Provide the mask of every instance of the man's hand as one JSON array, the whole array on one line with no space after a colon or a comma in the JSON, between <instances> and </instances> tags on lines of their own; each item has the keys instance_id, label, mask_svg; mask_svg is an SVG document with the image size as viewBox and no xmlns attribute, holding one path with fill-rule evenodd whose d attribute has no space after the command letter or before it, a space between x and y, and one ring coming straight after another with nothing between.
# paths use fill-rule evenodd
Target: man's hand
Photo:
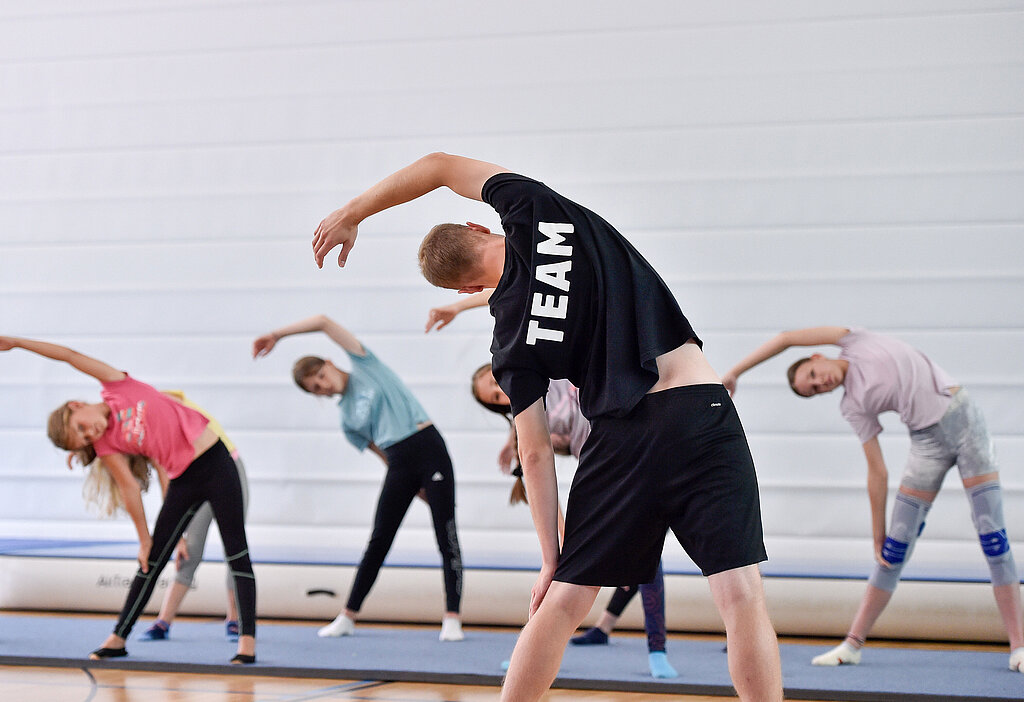
<instances>
[{"instance_id":1,"label":"man's hand","mask_svg":"<svg viewBox=\"0 0 1024 702\"><path fill-rule=\"evenodd\" d=\"M312 244L316 264L322 269L324 260L329 252L338 245L342 247L338 257L338 267L344 267L348 256L355 243L358 233L357 226L349 222L345 215L345 208L340 208L329 215L321 222L315 232Z\"/></svg>"},{"instance_id":2,"label":"man's hand","mask_svg":"<svg viewBox=\"0 0 1024 702\"><path fill-rule=\"evenodd\" d=\"M555 566L542 566L537 579L531 591L531 601L529 615L531 618L539 608L550 587L555 569Z\"/></svg>"},{"instance_id":3,"label":"man's hand","mask_svg":"<svg viewBox=\"0 0 1024 702\"><path fill-rule=\"evenodd\" d=\"M454 304L429 309L427 322L425 328L425 333L429 332L435 328L439 331L449 324L457 315L459 311Z\"/></svg>"}]
</instances>

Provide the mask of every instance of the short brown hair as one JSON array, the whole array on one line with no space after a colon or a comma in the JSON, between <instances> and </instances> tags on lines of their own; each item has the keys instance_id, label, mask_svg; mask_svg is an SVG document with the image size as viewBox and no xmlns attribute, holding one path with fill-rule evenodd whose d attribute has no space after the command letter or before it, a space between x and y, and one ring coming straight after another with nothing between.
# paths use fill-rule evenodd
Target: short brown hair
<instances>
[{"instance_id":1,"label":"short brown hair","mask_svg":"<svg viewBox=\"0 0 1024 702\"><path fill-rule=\"evenodd\" d=\"M296 384L305 392L310 392L304 385L303 381L310 376L320 371L325 363L325 359L315 356L306 356L297 360L293 366L293 378Z\"/></svg>"},{"instance_id":2,"label":"short brown hair","mask_svg":"<svg viewBox=\"0 0 1024 702\"><path fill-rule=\"evenodd\" d=\"M464 225L449 223L435 225L422 241L418 253L419 266L425 279L434 286L450 289L460 289L465 279L478 265L476 254L478 249L477 239L474 235L479 233Z\"/></svg>"},{"instance_id":3,"label":"short brown hair","mask_svg":"<svg viewBox=\"0 0 1024 702\"><path fill-rule=\"evenodd\" d=\"M795 386L795 375L800 366L812 359L809 356L798 360L791 364L787 370L787 377L791 390L800 397L809 397L799 392L798 391Z\"/></svg>"}]
</instances>

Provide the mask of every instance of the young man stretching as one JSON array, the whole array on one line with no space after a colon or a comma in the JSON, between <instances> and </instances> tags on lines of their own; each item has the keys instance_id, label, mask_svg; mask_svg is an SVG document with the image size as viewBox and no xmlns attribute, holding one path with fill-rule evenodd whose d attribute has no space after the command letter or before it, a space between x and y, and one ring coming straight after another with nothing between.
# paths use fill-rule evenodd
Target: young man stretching
<instances>
[{"instance_id":1,"label":"young man stretching","mask_svg":"<svg viewBox=\"0 0 1024 702\"><path fill-rule=\"evenodd\" d=\"M728 394L701 351L701 343L664 282L631 245L607 222L538 182L489 163L438 153L427 156L386 178L320 222L312 243L318 266L335 246L341 246L338 262L343 267L356 238L358 224L367 217L445 186L462 196L489 203L501 217L505 238L475 224L434 226L420 247L420 267L431 284L470 293L495 287L489 303L495 322L491 349L494 375L511 402L531 511L541 545L542 567L532 591L530 618L514 650L502 694L504 700L537 700L555 679L567 641L592 606L599 587L648 582L654 577L668 527L706 576L726 628L730 674L741 699L782 700L781 672L776 637L767 613L757 562L765 560L756 479L744 433ZM560 553L557 532L557 493L553 457L543 403L549 379L567 378L580 389L581 409L593 425L568 499L564 543Z\"/></svg>"}]
</instances>

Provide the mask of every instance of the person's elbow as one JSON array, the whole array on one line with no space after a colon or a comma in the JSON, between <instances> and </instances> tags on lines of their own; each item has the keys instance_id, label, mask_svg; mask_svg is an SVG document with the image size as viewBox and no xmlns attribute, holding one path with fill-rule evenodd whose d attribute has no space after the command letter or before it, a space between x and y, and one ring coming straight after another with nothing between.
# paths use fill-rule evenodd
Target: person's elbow
<instances>
[{"instance_id":1,"label":"person's elbow","mask_svg":"<svg viewBox=\"0 0 1024 702\"><path fill-rule=\"evenodd\" d=\"M530 473L536 471L543 470L547 467L553 465L553 452L550 445L546 446L541 445L536 447L524 448L520 445L520 460L524 473Z\"/></svg>"}]
</instances>

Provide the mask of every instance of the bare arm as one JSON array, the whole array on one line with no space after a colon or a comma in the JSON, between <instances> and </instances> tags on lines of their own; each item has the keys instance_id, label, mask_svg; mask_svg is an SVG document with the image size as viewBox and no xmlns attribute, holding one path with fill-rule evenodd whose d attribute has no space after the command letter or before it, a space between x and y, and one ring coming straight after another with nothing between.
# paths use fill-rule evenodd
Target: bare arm
<instances>
[{"instance_id":1,"label":"bare arm","mask_svg":"<svg viewBox=\"0 0 1024 702\"><path fill-rule=\"evenodd\" d=\"M253 344L253 357L258 358L268 355L279 340L284 337L298 334L314 332L323 332L333 341L348 352L360 356L366 355L362 345L352 333L342 326L325 315L321 314L290 324L258 337Z\"/></svg>"},{"instance_id":2,"label":"bare arm","mask_svg":"<svg viewBox=\"0 0 1024 702\"><path fill-rule=\"evenodd\" d=\"M316 263L321 269L326 256L334 247L342 245L337 264L343 267L358 235L357 227L366 218L384 210L414 200L444 185L465 198L480 200L483 184L493 175L508 170L494 164L438 152L423 157L412 164L392 174L326 217L317 228L312 243Z\"/></svg>"},{"instance_id":3,"label":"bare arm","mask_svg":"<svg viewBox=\"0 0 1024 702\"><path fill-rule=\"evenodd\" d=\"M150 464L157 473L158 480L160 485L162 498L166 499L167 492L169 487L169 478L164 468L158 464L150 461Z\"/></svg>"},{"instance_id":4,"label":"bare arm","mask_svg":"<svg viewBox=\"0 0 1024 702\"><path fill-rule=\"evenodd\" d=\"M867 481L867 489L871 512L871 519L875 560L888 567L891 565L882 558L882 551L886 536L886 507L888 488L888 473L877 436L862 444L868 468Z\"/></svg>"},{"instance_id":5,"label":"bare arm","mask_svg":"<svg viewBox=\"0 0 1024 702\"><path fill-rule=\"evenodd\" d=\"M428 332L435 328L439 331L453 321L456 316L462 312L472 308L486 306L494 289L485 289L483 291L462 297L450 304L429 310L425 331Z\"/></svg>"},{"instance_id":6,"label":"bare arm","mask_svg":"<svg viewBox=\"0 0 1024 702\"><path fill-rule=\"evenodd\" d=\"M139 485L130 470L127 458L122 454L113 454L101 457L102 462L113 478L119 490L126 509L136 529L138 535L140 546L138 558L142 572L148 572L148 557L152 544L152 540L147 523Z\"/></svg>"},{"instance_id":7,"label":"bare arm","mask_svg":"<svg viewBox=\"0 0 1024 702\"><path fill-rule=\"evenodd\" d=\"M784 331L780 333L757 348L733 367L723 378L723 383L730 393L735 393L737 380L740 375L763 362L794 346L815 346L833 344L837 344L839 340L849 332L849 328L830 326Z\"/></svg>"},{"instance_id":8,"label":"bare arm","mask_svg":"<svg viewBox=\"0 0 1024 702\"><path fill-rule=\"evenodd\" d=\"M521 464L532 517L541 547L542 563L541 570L532 593L530 612L531 616L540 605L550 585L559 558L558 499L554 460L543 402L542 397L515 417Z\"/></svg>"},{"instance_id":9,"label":"bare arm","mask_svg":"<svg viewBox=\"0 0 1024 702\"><path fill-rule=\"evenodd\" d=\"M13 337L0 337L0 351L10 350L14 348L20 348L50 359L67 363L76 369L92 377L101 382L112 382L121 380L125 378L125 373L96 359L92 358L66 347L46 342L29 339Z\"/></svg>"}]
</instances>

